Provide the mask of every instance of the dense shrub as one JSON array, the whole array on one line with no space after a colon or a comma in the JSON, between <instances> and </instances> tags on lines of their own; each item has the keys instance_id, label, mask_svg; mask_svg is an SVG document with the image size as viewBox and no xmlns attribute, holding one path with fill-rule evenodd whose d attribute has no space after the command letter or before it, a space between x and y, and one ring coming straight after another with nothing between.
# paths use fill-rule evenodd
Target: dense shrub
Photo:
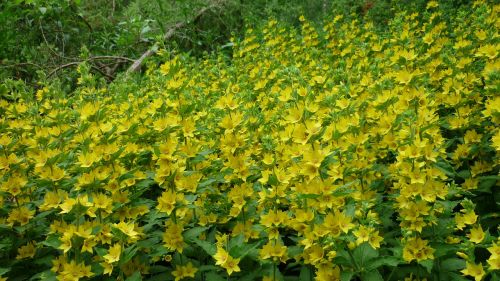
<instances>
[{"instance_id":1,"label":"dense shrub","mask_svg":"<svg viewBox=\"0 0 500 281\"><path fill-rule=\"evenodd\" d=\"M497 280L500 263L500 247L498 237L498 192L500 139L499 54L498 34L500 6L476 1L472 10L461 10L469 16L445 20L437 2L430 1L422 13L397 13L384 31L348 15L335 15L319 30L301 16L299 28L290 28L273 19L260 27L247 29L243 40L233 39L232 58L216 53L201 58L162 51L162 56L170 58L159 67L150 67L142 81L120 79L108 85L98 83L85 62L78 67L78 89L66 95L55 83L33 93L21 84L10 84L0 107L0 195L0 279L17 280L142 280L428 280Z\"/></svg>"}]
</instances>

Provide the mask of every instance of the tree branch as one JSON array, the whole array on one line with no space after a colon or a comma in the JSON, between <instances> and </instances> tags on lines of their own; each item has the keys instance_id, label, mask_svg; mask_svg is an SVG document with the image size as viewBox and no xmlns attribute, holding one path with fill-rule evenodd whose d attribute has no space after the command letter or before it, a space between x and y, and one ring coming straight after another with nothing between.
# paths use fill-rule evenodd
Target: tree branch
<instances>
[{"instance_id":1,"label":"tree branch","mask_svg":"<svg viewBox=\"0 0 500 281\"><path fill-rule=\"evenodd\" d=\"M118 62L114 64L118 64L121 62L134 62L134 60L126 57L118 56L94 56L81 61L76 61L68 63L61 65L54 69L49 73L47 77L51 77L52 76L62 69L78 65L81 63L85 62L89 62L94 60L98 61L99 60L117 60ZM114 79L114 76L106 71L105 71L94 65L89 66L95 70L96 70L111 80Z\"/></svg>"},{"instance_id":2,"label":"tree branch","mask_svg":"<svg viewBox=\"0 0 500 281\"><path fill-rule=\"evenodd\" d=\"M149 57L156 53L158 48L158 44L155 44L138 58L126 71L127 74L140 70L144 60ZM219 8L227 1L225 0L216 0L210 5L201 9L197 12L195 16L192 20L192 23L196 21L209 11L214 9ZM184 22L179 22L170 27L164 35L163 40L166 41L172 38L177 30L182 28L188 25L191 21L182 21Z\"/></svg>"}]
</instances>

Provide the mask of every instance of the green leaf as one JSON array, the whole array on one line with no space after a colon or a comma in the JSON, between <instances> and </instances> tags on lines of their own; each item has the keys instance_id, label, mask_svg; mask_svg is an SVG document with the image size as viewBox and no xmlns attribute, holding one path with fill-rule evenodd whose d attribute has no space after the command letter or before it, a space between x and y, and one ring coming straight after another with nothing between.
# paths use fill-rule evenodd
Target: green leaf
<instances>
[{"instance_id":1,"label":"green leaf","mask_svg":"<svg viewBox=\"0 0 500 281\"><path fill-rule=\"evenodd\" d=\"M52 234L48 236L45 241L42 242L42 244L53 248L56 249L61 245L61 243L58 236L54 234Z\"/></svg>"},{"instance_id":2,"label":"green leaf","mask_svg":"<svg viewBox=\"0 0 500 281\"><path fill-rule=\"evenodd\" d=\"M215 255L216 251L216 247L215 244L205 241L197 239L193 239L193 242L202 248L207 254L211 256Z\"/></svg>"},{"instance_id":3,"label":"green leaf","mask_svg":"<svg viewBox=\"0 0 500 281\"><path fill-rule=\"evenodd\" d=\"M448 162L441 160L439 160L436 164L437 168L444 172L446 175L453 178L455 175L456 174L454 170L452 165Z\"/></svg>"},{"instance_id":4,"label":"green leaf","mask_svg":"<svg viewBox=\"0 0 500 281\"><path fill-rule=\"evenodd\" d=\"M215 281L226 281L226 279L227 278L223 277L215 272L210 272L208 273L207 273L205 277L206 277L206 280Z\"/></svg>"},{"instance_id":5,"label":"green leaf","mask_svg":"<svg viewBox=\"0 0 500 281\"><path fill-rule=\"evenodd\" d=\"M160 239L159 239L156 237L152 237L152 238L140 241L136 243L137 246L141 248L152 248L159 243Z\"/></svg>"},{"instance_id":6,"label":"green leaf","mask_svg":"<svg viewBox=\"0 0 500 281\"><path fill-rule=\"evenodd\" d=\"M384 281L384 280L381 275L377 270L373 270L373 271L366 272L361 275L361 280L364 281Z\"/></svg>"},{"instance_id":7,"label":"green leaf","mask_svg":"<svg viewBox=\"0 0 500 281\"><path fill-rule=\"evenodd\" d=\"M141 281L142 279L141 273L138 271L135 272L130 276L125 280L127 281Z\"/></svg>"},{"instance_id":8,"label":"green leaf","mask_svg":"<svg viewBox=\"0 0 500 281\"><path fill-rule=\"evenodd\" d=\"M261 280L258 278L257 277L261 276L261 272L258 270L253 270L253 271L246 273L242 277L238 277L237 281L248 281Z\"/></svg>"},{"instance_id":9,"label":"green leaf","mask_svg":"<svg viewBox=\"0 0 500 281\"><path fill-rule=\"evenodd\" d=\"M184 232L183 235L186 241L191 241L199 236L199 235L204 232L209 228L207 227L203 227L199 226L190 229Z\"/></svg>"},{"instance_id":10,"label":"green leaf","mask_svg":"<svg viewBox=\"0 0 500 281\"><path fill-rule=\"evenodd\" d=\"M45 265L49 267L52 267L53 263L54 258L55 259L53 255L45 255L47 256L40 257L34 260L34 263L40 265ZM0 274L1 276L1 272Z\"/></svg>"},{"instance_id":11,"label":"green leaf","mask_svg":"<svg viewBox=\"0 0 500 281\"><path fill-rule=\"evenodd\" d=\"M359 182L359 180L355 180L350 182L336 188L332 193L333 196L345 196L350 194L354 192L354 189L350 188L350 186L355 184Z\"/></svg>"},{"instance_id":12,"label":"green leaf","mask_svg":"<svg viewBox=\"0 0 500 281\"><path fill-rule=\"evenodd\" d=\"M126 263L133 258L138 250L138 247L135 245L133 245L125 249L121 258L120 259L120 264L122 264L122 265Z\"/></svg>"},{"instance_id":13,"label":"green leaf","mask_svg":"<svg viewBox=\"0 0 500 281\"><path fill-rule=\"evenodd\" d=\"M492 192L491 188L496 185L497 181L498 180L494 178L482 177L480 182L478 185L478 190L484 192L490 193Z\"/></svg>"},{"instance_id":14,"label":"green leaf","mask_svg":"<svg viewBox=\"0 0 500 281\"><path fill-rule=\"evenodd\" d=\"M438 243L440 244L432 244L432 246L435 250L434 255L436 258L442 257L449 254L455 254L459 248L457 245L442 243Z\"/></svg>"},{"instance_id":15,"label":"green leaf","mask_svg":"<svg viewBox=\"0 0 500 281\"><path fill-rule=\"evenodd\" d=\"M299 246L292 246L288 247L288 253L290 257L293 257L298 255L302 253L303 253L303 248Z\"/></svg>"},{"instance_id":16,"label":"green leaf","mask_svg":"<svg viewBox=\"0 0 500 281\"><path fill-rule=\"evenodd\" d=\"M366 264L366 267L368 271L371 271L376 269L380 267L385 265L388 266L393 266L391 267L397 266L400 262L400 261L397 257L391 256L385 256L387 257L382 257L375 259L374 259Z\"/></svg>"},{"instance_id":17,"label":"green leaf","mask_svg":"<svg viewBox=\"0 0 500 281\"><path fill-rule=\"evenodd\" d=\"M102 257L107 254L108 251L104 248L103 248L98 247L94 248L97 254L101 257Z\"/></svg>"},{"instance_id":18,"label":"green leaf","mask_svg":"<svg viewBox=\"0 0 500 281\"><path fill-rule=\"evenodd\" d=\"M345 270L341 272L340 276L340 280L343 281L350 281L354 275L354 272L350 271L347 271Z\"/></svg>"},{"instance_id":19,"label":"green leaf","mask_svg":"<svg viewBox=\"0 0 500 281\"><path fill-rule=\"evenodd\" d=\"M465 277L460 274L455 273L451 272L450 271L447 275L448 278L444 280L462 281L469 281L469 279ZM492 281L495 279L491 279Z\"/></svg>"},{"instance_id":20,"label":"green leaf","mask_svg":"<svg viewBox=\"0 0 500 281\"><path fill-rule=\"evenodd\" d=\"M494 175L490 175L488 176L481 176L480 179L483 180L500 180L500 176Z\"/></svg>"},{"instance_id":21,"label":"green leaf","mask_svg":"<svg viewBox=\"0 0 500 281\"><path fill-rule=\"evenodd\" d=\"M353 266L351 260L348 258L341 256L337 256L335 259L335 264L340 265L348 265Z\"/></svg>"},{"instance_id":22,"label":"green leaf","mask_svg":"<svg viewBox=\"0 0 500 281\"><path fill-rule=\"evenodd\" d=\"M302 281L313 281L313 279L311 279L311 276L313 276L311 269L307 266L302 266L299 276L299 280Z\"/></svg>"},{"instance_id":23,"label":"green leaf","mask_svg":"<svg viewBox=\"0 0 500 281\"><path fill-rule=\"evenodd\" d=\"M7 268L4 267L0 268L0 276L10 271L10 268Z\"/></svg>"},{"instance_id":24,"label":"green leaf","mask_svg":"<svg viewBox=\"0 0 500 281\"><path fill-rule=\"evenodd\" d=\"M431 273L434 263L434 260L428 259L420 262L418 263L423 266L427 271L429 273Z\"/></svg>"},{"instance_id":25,"label":"green leaf","mask_svg":"<svg viewBox=\"0 0 500 281\"><path fill-rule=\"evenodd\" d=\"M244 243L238 246L233 247L230 252L232 256L242 259L243 258L247 255L256 260L258 260L258 253L257 248L260 248L265 242L262 240L255 243L250 244L246 244Z\"/></svg>"},{"instance_id":26,"label":"green leaf","mask_svg":"<svg viewBox=\"0 0 500 281\"><path fill-rule=\"evenodd\" d=\"M150 266L149 271L152 274L160 273L165 272L169 270L169 267L168 267L161 265L152 265L154 266ZM198 269L201 270L201 267Z\"/></svg>"},{"instance_id":27,"label":"green leaf","mask_svg":"<svg viewBox=\"0 0 500 281\"><path fill-rule=\"evenodd\" d=\"M455 271L460 270L465 268L465 260L460 259L456 258L450 258L445 260L440 263L440 269L442 270L451 271Z\"/></svg>"},{"instance_id":28,"label":"green leaf","mask_svg":"<svg viewBox=\"0 0 500 281\"><path fill-rule=\"evenodd\" d=\"M373 249L367 242L365 242L360 245L354 250L353 255L354 259L359 266L363 266L367 265L368 261L369 261L375 258L379 255L377 250Z\"/></svg>"},{"instance_id":29,"label":"green leaf","mask_svg":"<svg viewBox=\"0 0 500 281\"><path fill-rule=\"evenodd\" d=\"M209 186L213 183L216 182L216 179L210 178L212 179L208 179L203 181L198 184L198 188L204 188Z\"/></svg>"},{"instance_id":30,"label":"green leaf","mask_svg":"<svg viewBox=\"0 0 500 281\"><path fill-rule=\"evenodd\" d=\"M352 267L353 267L351 258L349 254L346 250L339 250L337 253L336 257L334 259L334 263L338 265L348 265Z\"/></svg>"},{"instance_id":31,"label":"green leaf","mask_svg":"<svg viewBox=\"0 0 500 281\"><path fill-rule=\"evenodd\" d=\"M245 244L244 243L244 235L242 234L240 234L235 237L230 239L228 245L229 249L231 249L236 246Z\"/></svg>"},{"instance_id":32,"label":"green leaf","mask_svg":"<svg viewBox=\"0 0 500 281\"><path fill-rule=\"evenodd\" d=\"M214 265L203 265L198 268L198 271L202 272L209 271L216 271L221 268Z\"/></svg>"},{"instance_id":33,"label":"green leaf","mask_svg":"<svg viewBox=\"0 0 500 281\"><path fill-rule=\"evenodd\" d=\"M57 277L55 273L50 270L47 270L40 273L34 275L29 279L30 281L35 280L52 281L56 281L57 279Z\"/></svg>"}]
</instances>

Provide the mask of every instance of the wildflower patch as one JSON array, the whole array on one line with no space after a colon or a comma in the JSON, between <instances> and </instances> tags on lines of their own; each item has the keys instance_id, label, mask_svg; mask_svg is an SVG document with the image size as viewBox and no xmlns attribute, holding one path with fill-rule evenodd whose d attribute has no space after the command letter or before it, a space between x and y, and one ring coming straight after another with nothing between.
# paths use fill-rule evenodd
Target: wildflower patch
<instances>
[{"instance_id":1,"label":"wildflower patch","mask_svg":"<svg viewBox=\"0 0 500 281\"><path fill-rule=\"evenodd\" d=\"M150 68L138 87L122 80L100 89L82 64L80 86L70 94L64 94L53 85L39 90L33 97L19 92L11 93L12 101L0 100L0 280L323 280L478 280L499 278L500 244L498 237L498 196L500 132L499 6L477 1L467 16L445 21L437 3L432 0L424 14L398 14L384 31L346 16L337 15L317 30L302 16L300 29L286 27L273 20L256 29L248 29L244 39L234 41L231 60L222 54L208 55L201 60L179 53L157 68Z\"/></svg>"}]
</instances>

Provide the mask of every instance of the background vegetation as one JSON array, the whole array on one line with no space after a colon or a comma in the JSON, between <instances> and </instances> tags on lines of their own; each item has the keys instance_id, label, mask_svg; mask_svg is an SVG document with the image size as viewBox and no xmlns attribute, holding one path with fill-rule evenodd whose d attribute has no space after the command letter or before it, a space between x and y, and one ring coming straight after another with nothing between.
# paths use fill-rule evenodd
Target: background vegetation
<instances>
[{"instance_id":1,"label":"background vegetation","mask_svg":"<svg viewBox=\"0 0 500 281\"><path fill-rule=\"evenodd\" d=\"M59 80L66 89L74 88L78 74L75 70L79 62L88 61L92 72L109 82L126 69L147 50L157 43L164 49L186 51L197 56L216 50L230 51L228 44L231 36L241 37L246 26L255 26L269 18L275 18L279 21L298 26L298 15L304 15L318 26L333 9L346 14L353 13L361 19L373 21L381 28L387 28L386 22L399 10L424 11L426 1L356 0L329 1L325 0L214 0L210 1L198 0L100 0L92 1L70 0L14 0L0 2L0 80L20 79L32 86L39 87L48 80ZM447 0L440 3L441 9L447 13L456 12L458 7L471 4L471 1L460 0L456 1ZM187 23L181 28L176 30L167 41L162 40L172 27L179 22ZM212 5L214 7L196 18L197 12Z\"/></svg>"}]
</instances>

